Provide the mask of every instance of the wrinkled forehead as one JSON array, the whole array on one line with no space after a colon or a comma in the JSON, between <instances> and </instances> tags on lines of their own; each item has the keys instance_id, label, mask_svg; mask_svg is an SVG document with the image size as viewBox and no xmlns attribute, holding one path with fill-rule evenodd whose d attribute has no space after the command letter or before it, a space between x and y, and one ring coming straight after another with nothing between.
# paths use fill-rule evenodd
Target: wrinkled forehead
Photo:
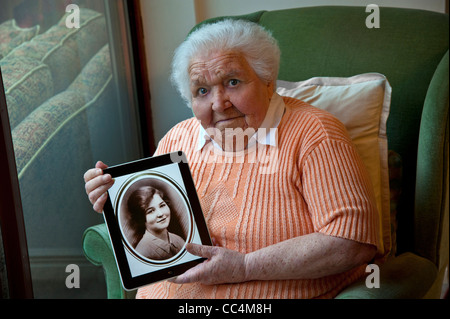
<instances>
[{"instance_id":1,"label":"wrinkled forehead","mask_svg":"<svg viewBox=\"0 0 450 319\"><path fill-rule=\"evenodd\" d=\"M215 52L210 54L199 54L192 59L188 69L189 76L191 84L195 84L201 82L209 81L215 78L221 79L230 77L243 76L252 71L244 55L238 52Z\"/></svg>"}]
</instances>

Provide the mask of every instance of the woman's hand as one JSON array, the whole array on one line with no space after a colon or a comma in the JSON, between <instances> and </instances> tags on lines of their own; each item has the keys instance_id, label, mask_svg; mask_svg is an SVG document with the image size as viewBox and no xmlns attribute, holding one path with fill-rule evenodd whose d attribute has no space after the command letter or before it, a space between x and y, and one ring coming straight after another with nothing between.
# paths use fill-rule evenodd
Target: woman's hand
<instances>
[{"instance_id":1,"label":"woman's hand","mask_svg":"<svg viewBox=\"0 0 450 319\"><path fill-rule=\"evenodd\" d=\"M209 285L217 284L245 282L246 280L245 254L244 254L218 246L206 246L189 243L186 246L186 250L191 254L202 257L207 258L204 262L188 270L184 273L170 280L171 282L179 284L198 282Z\"/></svg>"},{"instance_id":2,"label":"woman's hand","mask_svg":"<svg viewBox=\"0 0 450 319\"><path fill-rule=\"evenodd\" d=\"M234 283L255 280L276 280L309 279L319 278L344 272L369 262L374 256L376 252L376 246L361 243L351 240L318 233L311 233L274 244L246 254L216 246L205 246L194 244L187 244L186 248L188 252L201 257L208 258L204 262L188 270L183 274L170 281L181 284L186 283L197 282L209 284Z\"/></svg>"},{"instance_id":3,"label":"woman's hand","mask_svg":"<svg viewBox=\"0 0 450 319\"><path fill-rule=\"evenodd\" d=\"M87 171L84 175L85 186L86 192L90 201L93 206L95 212L102 213L104 205L107 199L107 190L114 184L114 180L112 179L111 175L107 174L103 174L103 169L109 167L102 162L98 161L95 166L96 167Z\"/></svg>"}]
</instances>

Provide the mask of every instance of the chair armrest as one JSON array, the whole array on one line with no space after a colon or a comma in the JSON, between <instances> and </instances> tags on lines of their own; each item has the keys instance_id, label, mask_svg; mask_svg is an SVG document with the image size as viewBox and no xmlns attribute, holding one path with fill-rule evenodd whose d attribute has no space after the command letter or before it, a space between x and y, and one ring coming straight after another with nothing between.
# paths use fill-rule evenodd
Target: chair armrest
<instances>
[{"instance_id":1,"label":"chair armrest","mask_svg":"<svg viewBox=\"0 0 450 319\"><path fill-rule=\"evenodd\" d=\"M104 270L107 288L107 293L108 299L115 299L134 298L135 292L124 291L122 287L120 277L111 244L106 224L101 224L92 226L85 230L82 241L83 243L83 250L86 257L91 263L97 266L102 266Z\"/></svg>"},{"instance_id":2,"label":"chair armrest","mask_svg":"<svg viewBox=\"0 0 450 319\"><path fill-rule=\"evenodd\" d=\"M434 263L424 258L418 256L412 253L405 253L387 260L384 264L380 266L380 288L368 288L366 285L366 276L365 276L339 293L335 299L418 299L423 297L427 292L435 281L437 274L437 269Z\"/></svg>"},{"instance_id":3,"label":"chair armrest","mask_svg":"<svg viewBox=\"0 0 450 319\"><path fill-rule=\"evenodd\" d=\"M437 270L435 265L430 261L411 253L405 253L397 257L390 259L380 267L380 288L369 288L365 285L367 275L345 289L336 296L336 299L413 299L422 298L427 292L432 285L437 275ZM134 297L135 292L127 292L122 289L121 282L111 245L108 232L105 224L100 224L88 228L84 233L83 238L83 250L88 260L96 266L103 266L107 285L108 298L112 299L127 298Z\"/></svg>"}]
</instances>

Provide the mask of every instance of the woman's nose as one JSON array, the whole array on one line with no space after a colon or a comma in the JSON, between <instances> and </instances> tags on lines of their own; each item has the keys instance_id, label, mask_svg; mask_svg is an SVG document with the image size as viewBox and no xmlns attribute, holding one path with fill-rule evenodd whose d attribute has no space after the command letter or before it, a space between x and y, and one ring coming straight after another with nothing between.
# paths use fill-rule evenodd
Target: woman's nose
<instances>
[{"instance_id":1,"label":"woman's nose","mask_svg":"<svg viewBox=\"0 0 450 319\"><path fill-rule=\"evenodd\" d=\"M222 88L219 88L215 89L213 94L212 109L217 112L220 112L232 106L232 104L230 101L229 97L226 93Z\"/></svg>"}]
</instances>

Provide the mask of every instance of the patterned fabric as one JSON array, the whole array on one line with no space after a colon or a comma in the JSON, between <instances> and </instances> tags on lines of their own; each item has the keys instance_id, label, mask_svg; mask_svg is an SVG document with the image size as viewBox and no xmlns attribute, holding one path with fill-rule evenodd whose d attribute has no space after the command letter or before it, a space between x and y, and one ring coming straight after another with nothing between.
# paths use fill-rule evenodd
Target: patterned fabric
<instances>
[{"instance_id":1,"label":"patterned fabric","mask_svg":"<svg viewBox=\"0 0 450 319\"><path fill-rule=\"evenodd\" d=\"M65 17L62 18L60 22L52 27L44 33L37 36L30 41L22 45L11 51L10 56L26 56L43 62L50 68L54 84L54 94L58 93L67 87L79 73L82 68L101 47L105 44L107 40L105 19L100 13L87 9L80 9L80 28L69 29L64 25Z\"/></svg>"},{"instance_id":2,"label":"patterned fabric","mask_svg":"<svg viewBox=\"0 0 450 319\"><path fill-rule=\"evenodd\" d=\"M64 31L66 32L54 32L54 29L49 29L46 34L42 34L31 41L22 45L11 52L8 58L27 57L43 63L48 66L51 73L54 84L54 89L52 95L59 92L70 84L81 69L77 51L67 46L59 46L59 40L68 32L63 29L56 31ZM46 36L50 33L55 39L51 42L50 39L43 40L42 37Z\"/></svg>"},{"instance_id":3,"label":"patterned fabric","mask_svg":"<svg viewBox=\"0 0 450 319\"><path fill-rule=\"evenodd\" d=\"M40 29L39 25L29 28L24 29L17 26L15 20L12 19L5 22L0 25L0 60L7 55L10 51L18 46L23 43L30 40L38 34Z\"/></svg>"},{"instance_id":4,"label":"patterned fabric","mask_svg":"<svg viewBox=\"0 0 450 319\"><path fill-rule=\"evenodd\" d=\"M252 152L236 158L228 158L214 153L209 142L201 152L196 150L199 124L196 119L186 120L171 130L159 144L157 154L180 150L185 151L210 233L221 246L246 253L292 238L316 232L376 245L378 241L378 219L375 198L369 177L343 125L328 113L313 107L301 101L285 97L286 112L278 128L278 150L266 145L263 150L270 152L268 158L251 159ZM138 291L137 298L330 298L364 274L365 264L343 273L318 279L300 280L256 281L242 283L206 286L198 283L178 285L165 281L142 288Z\"/></svg>"},{"instance_id":5,"label":"patterned fabric","mask_svg":"<svg viewBox=\"0 0 450 319\"><path fill-rule=\"evenodd\" d=\"M13 128L42 103L64 89L71 83L91 57L106 43L105 21L103 16L91 10L83 9L81 15L81 29L69 29L60 25L56 25L40 35L14 49L4 59L0 60L11 126Z\"/></svg>"},{"instance_id":6,"label":"patterned fabric","mask_svg":"<svg viewBox=\"0 0 450 319\"><path fill-rule=\"evenodd\" d=\"M37 108L12 131L12 137L14 142L17 170L20 176L24 168L28 163L40 150L45 144L72 116L76 115L79 111L96 103L98 96L102 94L105 87L110 83L111 77L111 72L109 46L105 45L91 60L67 90L51 98Z\"/></svg>"},{"instance_id":7,"label":"patterned fabric","mask_svg":"<svg viewBox=\"0 0 450 319\"><path fill-rule=\"evenodd\" d=\"M73 91L83 96L87 101L92 99L99 91L103 86L106 81L111 75L112 72L111 67L111 62L109 49L109 45L105 45L91 60L83 69L82 71L70 85L67 89L69 91Z\"/></svg>"},{"instance_id":8,"label":"patterned fabric","mask_svg":"<svg viewBox=\"0 0 450 319\"><path fill-rule=\"evenodd\" d=\"M11 128L15 127L31 112L42 103L53 95L54 87L50 69L43 62L24 56L11 57L10 54L8 57L0 61L0 66L2 73L7 105Z\"/></svg>"}]
</instances>

